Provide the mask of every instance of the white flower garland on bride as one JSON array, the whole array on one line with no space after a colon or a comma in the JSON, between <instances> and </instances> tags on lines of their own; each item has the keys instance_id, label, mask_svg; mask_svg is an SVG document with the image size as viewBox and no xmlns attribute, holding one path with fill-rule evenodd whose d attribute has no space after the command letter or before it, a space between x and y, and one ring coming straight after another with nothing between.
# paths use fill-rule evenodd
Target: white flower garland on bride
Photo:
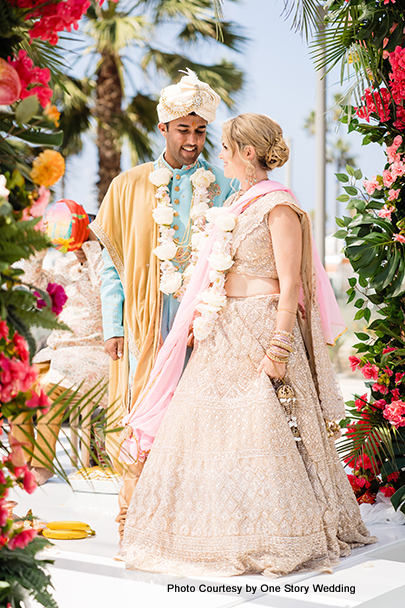
<instances>
[{"instance_id":1,"label":"white flower garland on bride","mask_svg":"<svg viewBox=\"0 0 405 608\"><path fill-rule=\"evenodd\" d=\"M218 229L218 235L214 243L213 248L208 260L211 269L209 274L210 286L200 294L201 303L196 306L201 315L195 318L193 324L193 329L194 337L198 340L204 340L212 331L219 312L226 305L225 273L233 264L233 260L230 254L232 238L232 232L236 224L236 215L223 208L212 208L206 214L206 219L208 223L208 228L207 233L215 224Z\"/></svg>"},{"instance_id":2,"label":"white flower garland on bride","mask_svg":"<svg viewBox=\"0 0 405 608\"><path fill-rule=\"evenodd\" d=\"M184 272L180 272L172 261L176 256L178 248L174 240L175 230L171 228L174 216L174 210L171 200L168 186L173 174L168 168L164 167L151 172L149 179L157 188L155 195L157 201L157 205L152 214L154 220L159 226L158 246L152 251L160 260L160 290L165 294L172 294L176 298L181 298L190 279L193 270L198 260L198 254L204 242L206 236L206 215L210 208L209 205L210 199L208 191L209 186L215 181L215 175L210 171L203 168L198 168L190 178L193 190L190 212L192 222L191 231L191 246L190 261Z\"/></svg>"}]
</instances>

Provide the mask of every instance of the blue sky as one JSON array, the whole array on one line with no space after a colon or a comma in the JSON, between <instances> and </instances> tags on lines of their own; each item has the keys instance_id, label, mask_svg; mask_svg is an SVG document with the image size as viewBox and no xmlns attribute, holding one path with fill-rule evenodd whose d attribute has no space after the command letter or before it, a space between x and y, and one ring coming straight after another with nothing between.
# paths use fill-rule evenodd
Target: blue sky
<instances>
[{"instance_id":1,"label":"blue sky","mask_svg":"<svg viewBox=\"0 0 405 608\"><path fill-rule=\"evenodd\" d=\"M243 69L246 75L245 90L238 96L237 105L231 113L224 107L220 107L215 125L216 136L219 143L222 122L230 116L245 112L255 112L267 114L280 123L291 144L291 186L303 207L308 211L314 208L315 182L315 142L303 129L305 118L316 106L316 76L307 45L298 34L290 30L291 19L286 21L282 15L284 1L258 0L243 0L237 4L225 1L224 8L224 18L244 25L249 40L242 53L232 55L232 59ZM81 155L72 161L68 170L66 182L66 197L71 198L84 205L87 211L91 213L96 211L96 198L94 184L96 180L97 160L94 145L88 140ZM357 158L357 164L368 178L382 170L384 155L377 144L361 147L361 138L356 132L346 136L346 128L342 125L339 135L348 139ZM327 180L327 208L329 232L334 230L335 180L332 167L328 167ZM327 77L328 105L332 103L333 93L341 90L337 71ZM284 170L275 170L273 177L280 181L284 181ZM124 153L123 170L130 167L129 155ZM211 51L211 58L218 58L218 49ZM170 47L170 35L166 41ZM78 69L85 65L78 63ZM340 203L342 213L344 205Z\"/></svg>"}]
</instances>

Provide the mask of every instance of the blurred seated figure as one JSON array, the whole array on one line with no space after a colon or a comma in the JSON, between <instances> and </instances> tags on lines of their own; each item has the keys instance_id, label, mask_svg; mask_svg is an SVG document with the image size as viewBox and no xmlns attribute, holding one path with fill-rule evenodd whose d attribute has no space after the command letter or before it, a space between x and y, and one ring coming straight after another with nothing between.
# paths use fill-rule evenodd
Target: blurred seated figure
<instances>
[{"instance_id":1,"label":"blurred seated figure","mask_svg":"<svg viewBox=\"0 0 405 608\"><path fill-rule=\"evenodd\" d=\"M58 319L67 325L71 331L53 330L47 340L47 345L35 355L34 361L39 367L38 381L47 393L52 389L50 397L53 402L68 389L75 390L80 387L76 402L99 382L102 384L108 381L109 360L104 350L101 315L100 282L100 269L102 268L101 245L95 240L87 240L77 249L58 258L52 268L47 268L44 259L47 252L41 252L23 264L24 280L45 290L49 282L59 284L65 289L68 299ZM59 402L45 414L36 420L37 433L36 440L34 425L30 414L21 414L13 423L13 435L17 441L26 446L25 455L34 472L37 483L41 485L54 475L51 465L55 455L55 448L64 413L63 401ZM103 407L107 407L107 398L104 394L99 404ZM89 460L88 446L84 453L84 461ZM90 413L83 426L90 426ZM83 438L89 443L89 429ZM82 212L88 221L87 215L81 206ZM78 421L78 412L73 417ZM85 239L89 238L88 230Z\"/></svg>"}]
</instances>

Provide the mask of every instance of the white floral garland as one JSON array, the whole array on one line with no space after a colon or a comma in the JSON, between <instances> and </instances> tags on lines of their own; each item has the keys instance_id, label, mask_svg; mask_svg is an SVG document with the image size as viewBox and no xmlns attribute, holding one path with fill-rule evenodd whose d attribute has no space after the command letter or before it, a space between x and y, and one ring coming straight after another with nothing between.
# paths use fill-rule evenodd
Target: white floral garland
<instances>
[{"instance_id":1,"label":"white floral garland","mask_svg":"<svg viewBox=\"0 0 405 608\"><path fill-rule=\"evenodd\" d=\"M149 179L157 188L155 195L158 204L153 211L153 218L159 227L158 246L152 251L160 260L160 290L165 294L172 294L176 298L181 298L189 281L198 259L198 255L206 236L206 214L210 208L208 188L215 180L215 175L210 171L203 168L198 168L190 178L193 188L193 194L191 204L190 214L192 221L192 227L190 263L182 274L171 261L175 258L178 248L174 240L175 231L171 226L174 216L174 208L171 202L168 185L173 175L169 168L163 167L151 172Z\"/></svg>"},{"instance_id":2,"label":"white floral garland","mask_svg":"<svg viewBox=\"0 0 405 608\"><path fill-rule=\"evenodd\" d=\"M201 315L194 319L193 326L194 337L198 340L204 340L212 331L219 312L226 305L225 273L234 263L231 254L232 232L236 224L236 215L227 211L223 208L213 208L206 212L206 219L208 223L207 230L207 234L215 224L218 229L218 234L213 246L213 249L208 259L209 264L211 269L209 273L210 286L200 294L200 303L196 308Z\"/></svg>"}]
</instances>

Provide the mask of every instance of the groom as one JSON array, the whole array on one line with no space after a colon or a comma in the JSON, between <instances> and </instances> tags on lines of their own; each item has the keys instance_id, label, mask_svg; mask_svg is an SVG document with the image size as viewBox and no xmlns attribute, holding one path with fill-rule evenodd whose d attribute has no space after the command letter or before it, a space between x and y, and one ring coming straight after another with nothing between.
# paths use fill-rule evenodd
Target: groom
<instances>
[{"instance_id":1,"label":"groom","mask_svg":"<svg viewBox=\"0 0 405 608\"><path fill-rule=\"evenodd\" d=\"M195 254L191 238L193 234L202 232L204 223L198 203L204 200L210 205L221 206L233 191L229 179L224 177L222 171L200 158L205 142L207 124L214 120L220 98L209 85L199 80L190 69L177 84L163 88L157 109L159 121L158 128L166 140L166 148L156 161L137 166L121 174L113 180L91 229L104 246L101 295L105 349L111 358L106 447L116 469L123 474L124 484L119 496L120 512L117 518L121 538L131 496L144 464L139 461L124 469L117 459L121 439L114 429L122 425L122 418L128 413L147 381L160 344L167 336L173 323L187 275L186 271ZM159 245L157 252L160 258L152 251Z\"/></svg>"}]
</instances>

